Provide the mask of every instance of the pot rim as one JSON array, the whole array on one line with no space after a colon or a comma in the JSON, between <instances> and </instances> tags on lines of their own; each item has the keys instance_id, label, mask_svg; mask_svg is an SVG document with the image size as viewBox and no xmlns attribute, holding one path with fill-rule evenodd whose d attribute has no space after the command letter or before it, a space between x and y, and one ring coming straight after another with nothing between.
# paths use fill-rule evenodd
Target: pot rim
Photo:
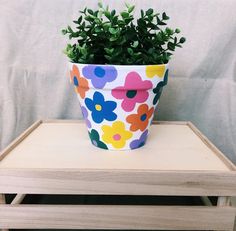
<instances>
[{"instance_id":1,"label":"pot rim","mask_svg":"<svg viewBox=\"0 0 236 231\"><path fill-rule=\"evenodd\" d=\"M168 66L169 64L170 63L162 64L155 64L139 65L125 65L109 64L98 64L90 63L92 64L82 63L78 63L69 61L70 64L83 65L89 65L104 66L109 66L124 67L140 67L155 66L163 66L161 65Z\"/></svg>"}]
</instances>

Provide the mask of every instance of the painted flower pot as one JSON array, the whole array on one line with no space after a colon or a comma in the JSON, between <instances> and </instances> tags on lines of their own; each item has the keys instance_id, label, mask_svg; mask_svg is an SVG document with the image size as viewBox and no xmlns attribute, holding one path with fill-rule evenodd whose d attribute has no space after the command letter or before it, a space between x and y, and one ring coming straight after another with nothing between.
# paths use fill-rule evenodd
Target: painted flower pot
<instances>
[{"instance_id":1,"label":"painted flower pot","mask_svg":"<svg viewBox=\"0 0 236 231\"><path fill-rule=\"evenodd\" d=\"M149 128L153 118L155 109L158 103L163 87L167 84L168 74L168 65L141 65L137 66L115 65L91 65L70 63L70 74L71 82L74 84L75 90L78 96L81 108L92 144L100 148L112 150L126 150L139 148L144 145L147 139Z\"/></svg>"}]
</instances>

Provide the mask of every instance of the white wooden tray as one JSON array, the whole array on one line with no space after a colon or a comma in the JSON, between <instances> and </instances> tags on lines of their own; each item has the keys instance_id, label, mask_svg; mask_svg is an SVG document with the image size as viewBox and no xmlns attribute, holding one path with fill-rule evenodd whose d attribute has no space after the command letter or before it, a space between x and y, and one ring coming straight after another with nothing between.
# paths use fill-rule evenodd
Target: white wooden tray
<instances>
[{"instance_id":1,"label":"white wooden tray","mask_svg":"<svg viewBox=\"0 0 236 231\"><path fill-rule=\"evenodd\" d=\"M110 169L163 170L207 170L230 171L230 163L224 159L219 152L215 152L210 145L205 144L202 140L192 129L188 124L175 124L163 123L152 125L151 130L147 144L142 148L130 151L109 151L98 148L91 145L86 128L84 123L71 122L71 123L66 122L52 123L45 122L40 124L31 134L21 141L0 163L0 168L59 168L97 169Z\"/></svg>"},{"instance_id":2,"label":"white wooden tray","mask_svg":"<svg viewBox=\"0 0 236 231\"><path fill-rule=\"evenodd\" d=\"M124 229L155 230L160 229L177 230L233 230L236 209L230 206L230 196L236 196L236 175L235 166L205 137L189 122L161 122L153 123L147 144L140 149L129 151L109 151L96 148L90 144L85 126L81 121L57 121L39 121L34 124L0 154L0 205L0 228L26 229L30 228L41 229L47 228L54 229ZM111 195L168 195L183 196L218 196L217 206L160 206L108 205L30 205L20 204L25 194L82 194ZM16 193L17 195L10 205L4 205L4 195L8 193Z\"/></svg>"},{"instance_id":3,"label":"white wooden tray","mask_svg":"<svg viewBox=\"0 0 236 231\"><path fill-rule=\"evenodd\" d=\"M56 120L52 121L38 121L1 153L0 158L0 175L2 182L6 182L6 185L0 184L0 191L7 193L13 192L24 193L44 193L50 189L52 193L67 193L136 194L153 194L194 195L204 194L211 195L220 195L229 196L236 195L236 177L235 166L205 137L189 122L159 122L152 125L148 141L146 145L142 148L130 151L109 151L97 148L91 145L89 140L87 131L84 123L80 121L65 121ZM45 187L36 188L37 181L42 178L51 179L60 182L68 179L67 186L60 192L55 185L51 189L49 184ZM80 184L74 184L78 181L84 181L83 177L87 180L93 181L93 186L83 188ZM141 183L139 190L133 190L132 185L134 182ZM120 184L127 184L127 187L118 190L115 184L120 188ZM109 188L104 187L107 182L113 181ZM15 180L19 181L21 177L21 185L18 185ZM169 186L176 190L169 190ZM9 181L8 174L12 175ZM100 182L98 187L97 181Z\"/></svg>"}]
</instances>

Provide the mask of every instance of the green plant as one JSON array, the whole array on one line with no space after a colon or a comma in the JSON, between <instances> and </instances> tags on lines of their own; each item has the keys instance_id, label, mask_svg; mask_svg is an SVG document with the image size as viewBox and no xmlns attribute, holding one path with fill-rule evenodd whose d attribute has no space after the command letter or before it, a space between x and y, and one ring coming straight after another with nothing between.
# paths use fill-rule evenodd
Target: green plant
<instances>
[{"instance_id":1,"label":"green plant","mask_svg":"<svg viewBox=\"0 0 236 231\"><path fill-rule=\"evenodd\" d=\"M86 8L82 11L80 11L81 15L76 21L72 21L76 24L76 29L72 29L69 25L66 29L61 30L63 34L68 36L75 43L71 44L68 44L64 52L71 61L76 63L113 64L133 65L162 64L168 63L176 47L181 47L181 44L185 42L185 38L181 36L180 40L176 35L180 33L180 29L172 29L166 26L166 21L170 19L165 12L161 14L155 12L151 8L146 11L141 10L141 15L135 23L133 12L135 7L128 4L126 4L126 9L119 14L117 14L115 10L109 10L108 6L104 7L100 2L96 11Z\"/></svg>"}]
</instances>

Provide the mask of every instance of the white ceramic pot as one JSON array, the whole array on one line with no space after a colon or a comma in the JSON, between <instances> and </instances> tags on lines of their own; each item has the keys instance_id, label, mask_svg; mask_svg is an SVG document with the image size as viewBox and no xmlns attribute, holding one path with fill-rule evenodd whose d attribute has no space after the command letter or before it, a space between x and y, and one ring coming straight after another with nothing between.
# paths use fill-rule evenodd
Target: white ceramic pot
<instances>
[{"instance_id":1,"label":"white ceramic pot","mask_svg":"<svg viewBox=\"0 0 236 231\"><path fill-rule=\"evenodd\" d=\"M139 148L145 144L148 134L148 130L154 115L154 112L159 100L163 86L167 85L168 73L168 65L130 65L98 65L70 63L70 74L71 82L75 85L75 90L78 96L84 118L86 122L89 134L92 144L100 148L112 150L126 150Z\"/></svg>"}]
</instances>

